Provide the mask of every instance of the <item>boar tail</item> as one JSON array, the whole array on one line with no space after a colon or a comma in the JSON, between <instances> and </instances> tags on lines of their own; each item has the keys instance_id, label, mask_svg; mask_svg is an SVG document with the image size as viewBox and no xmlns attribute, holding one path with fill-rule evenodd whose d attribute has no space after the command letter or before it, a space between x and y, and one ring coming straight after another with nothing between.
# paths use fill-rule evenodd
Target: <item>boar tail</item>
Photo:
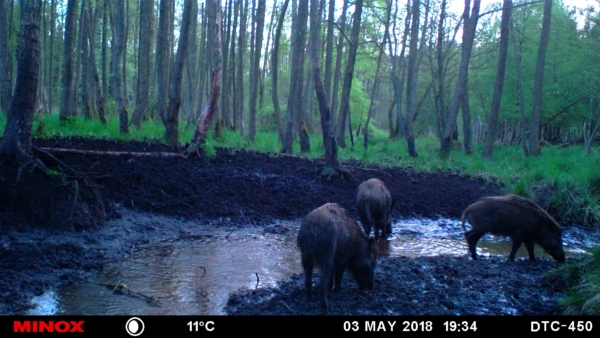
<instances>
[{"instance_id":1,"label":"boar tail","mask_svg":"<svg viewBox=\"0 0 600 338\"><path fill-rule=\"evenodd\" d=\"M461 222L461 224L463 231L466 231L465 222L466 216L467 218L468 210L465 210L462 215Z\"/></svg>"}]
</instances>

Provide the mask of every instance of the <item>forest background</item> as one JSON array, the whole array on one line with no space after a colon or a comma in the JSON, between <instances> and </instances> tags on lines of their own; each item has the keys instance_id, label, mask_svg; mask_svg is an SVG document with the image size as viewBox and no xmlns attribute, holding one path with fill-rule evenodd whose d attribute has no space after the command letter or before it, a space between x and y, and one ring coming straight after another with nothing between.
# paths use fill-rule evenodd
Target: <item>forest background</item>
<instances>
[{"instance_id":1,"label":"forest background","mask_svg":"<svg viewBox=\"0 0 600 338\"><path fill-rule=\"evenodd\" d=\"M507 191L535 199L565 222L596 226L600 220L600 159L595 141L600 119L600 26L599 2L587 1L533 1L381 0L329 1L264 0L223 1L169 0L44 0L41 4L38 99L35 107L33 135L43 137L77 135L123 139L157 139L175 145L197 141L197 129L204 111L215 113L202 147L208 155L218 146L317 157L323 156L322 120L313 77L315 60L321 69L336 152L341 160L355 159L364 164L412 167L422 171L451 170L504 184ZM17 49L21 5L19 1L0 0L0 110L0 127L5 127L16 80ZM210 105L217 67L219 91Z\"/></svg>"}]
</instances>

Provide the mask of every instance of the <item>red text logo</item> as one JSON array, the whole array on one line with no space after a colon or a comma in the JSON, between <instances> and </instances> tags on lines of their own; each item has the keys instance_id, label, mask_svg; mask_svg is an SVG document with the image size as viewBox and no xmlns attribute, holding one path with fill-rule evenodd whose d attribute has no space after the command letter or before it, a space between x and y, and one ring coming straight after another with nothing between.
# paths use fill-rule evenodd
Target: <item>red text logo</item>
<instances>
[{"instance_id":1,"label":"red text logo","mask_svg":"<svg viewBox=\"0 0 600 338\"><path fill-rule=\"evenodd\" d=\"M23 332L40 332L38 333L47 332L56 332L60 333L75 332L79 332L83 333L84 331L82 327L84 321L26 321L14 321L13 330L14 333Z\"/></svg>"}]
</instances>

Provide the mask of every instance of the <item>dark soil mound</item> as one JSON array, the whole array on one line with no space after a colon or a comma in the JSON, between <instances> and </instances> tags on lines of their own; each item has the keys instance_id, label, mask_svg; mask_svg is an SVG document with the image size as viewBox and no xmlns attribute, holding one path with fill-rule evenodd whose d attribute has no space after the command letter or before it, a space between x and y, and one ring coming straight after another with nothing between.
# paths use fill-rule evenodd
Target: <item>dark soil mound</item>
<instances>
[{"instance_id":1,"label":"dark soil mound","mask_svg":"<svg viewBox=\"0 0 600 338\"><path fill-rule=\"evenodd\" d=\"M327 202L340 203L358 220L355 206L356 190L361 181L376 177L384 181L397 201L392 218L420 216L458 218L465 207L482 196L503 194L502 189L478 179L470 179L448 172L426 174L407 169L360 168L346 164L345 168L355 177L354 181L338 180L326 181L316 179L323 161L218 148L215 158L142 157L131 155L92 155L53 153L64 165L40 153L36 154L52 169L63 174L49 179L36 170L15 184L18 168L0 163L0 313L14 313L27 299L49 287L83 278L87 271L99 269L103 261L117 258L131 246L156 240L152 231L124 229L115 233L125 237L109 250L94 242L94 235L103 225L92 211L105 208L106 217L119 217L113 205L118 204L135 210L159 213L190 219L208 219L213 224L251 223L262 225L277 219L296 219ZM484 260L478 262L446 257L415 259L382 259L377 271L378 288L374 294L358 293L353 281L346 281L344 291L331 297L333 313L346 314L394 313L399 314L504 314L511 307L521 314L552 314L557 312L554 300L541 307L539 299L551 299L548 294L556 291L542 284L542 276L552 263L544 262L537 265L521 262L513 264ZM248 304L254 301L259 314L287 314L289 309L269 310L268 303L260 302L264 294L276 293L268 302L284 302L300 314L318 313L317 304L306 304L300 277L294 277L275 290L266 290L235 296L229 304ZM156 142L122 142L100 139L74 138L34 139L36 147L129 152L174 152L172 148ZM514 291L516 302L505 306L489 304L486 310L473 301L489 299L486 292L500 286ZM94 201L90 187L95 187L104 204L90 203L80 206L73 212L73 200ZM409 312L401 308L411 302L426 304ZM238 306L231 312L248 314L251 307ZM79 190L66 183L79 179ZM59 192L58 185L67 190Z\"/></svg>"}]
</instances>

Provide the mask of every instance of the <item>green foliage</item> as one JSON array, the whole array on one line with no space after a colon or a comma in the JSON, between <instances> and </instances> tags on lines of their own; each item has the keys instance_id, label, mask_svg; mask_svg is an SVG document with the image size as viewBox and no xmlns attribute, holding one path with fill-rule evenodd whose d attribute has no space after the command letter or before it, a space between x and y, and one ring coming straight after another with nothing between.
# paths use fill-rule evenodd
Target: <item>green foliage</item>
<instances>
[{"instance_id":1,"label":"green foliage","mask_svg":"<svg viewBox=\"0 0 600 338\"><path fill-rule=\"evenodd\" d=\"M600 315L600 248L593 248L591 256L585 257L574 263L566 264L551 273L550 277L557 277L562 279L566 286L566 295L559 299L559 303L564 309L564 314L569 315Z\"/></svg>"}]
</instances>

